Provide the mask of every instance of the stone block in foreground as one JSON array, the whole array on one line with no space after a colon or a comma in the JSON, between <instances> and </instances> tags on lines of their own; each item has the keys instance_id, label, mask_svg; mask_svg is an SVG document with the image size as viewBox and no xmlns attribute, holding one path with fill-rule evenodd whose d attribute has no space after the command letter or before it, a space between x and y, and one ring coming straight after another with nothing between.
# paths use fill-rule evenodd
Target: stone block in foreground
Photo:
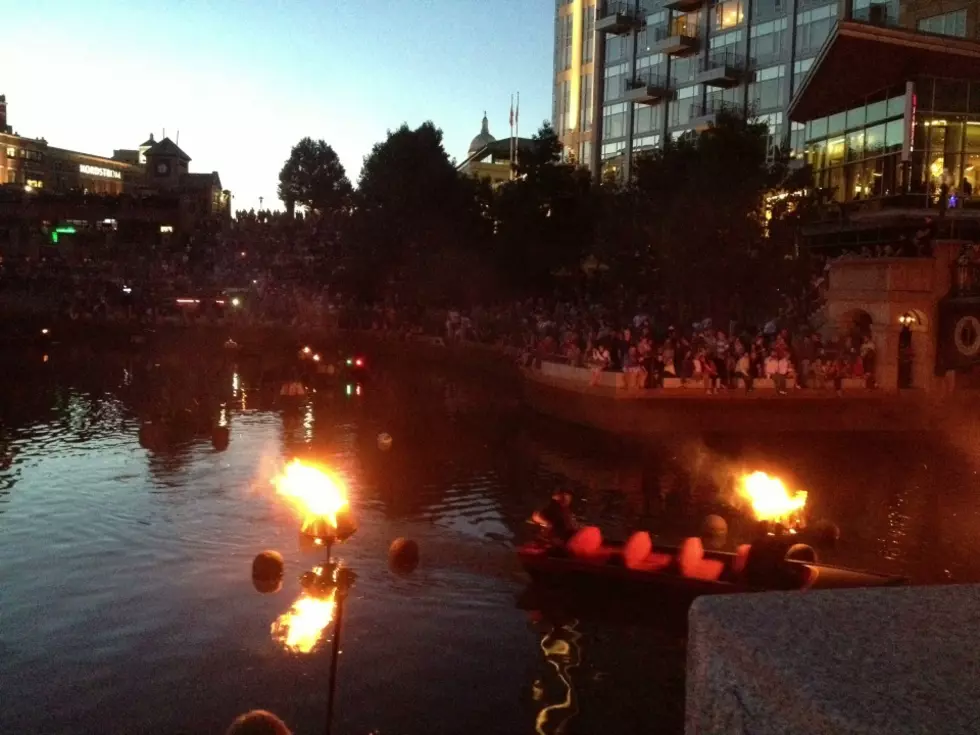
<instances>
[{"instance_id":1,"label":"stone block in foreground","mask_svg":"<svg viewBox=\"0 0 980 735\"><path fill-rule=\"evenodd\" d=\"M764 735L945 733L980 733L980 585L726 595L700 598L690 609L686 701L686 735L731 734Z\"/></svg>"}]
</instances>

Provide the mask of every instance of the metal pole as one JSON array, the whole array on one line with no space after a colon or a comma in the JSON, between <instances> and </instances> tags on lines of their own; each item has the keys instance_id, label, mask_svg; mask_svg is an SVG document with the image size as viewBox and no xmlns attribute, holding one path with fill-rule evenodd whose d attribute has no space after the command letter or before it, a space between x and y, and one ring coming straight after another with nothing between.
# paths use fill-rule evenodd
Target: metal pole
<instances>
[{"instance_id":1,"label":"metal pole","mask_svg":"<svg viewBox=\"0 0 980 735\"><path fill-rule=\"evenodd\" d=\"M332 729L332 719L334 707L339 649L342 628L344 604L346 599L346 592L338 588L336 592L338 597L337 606L337 612L332 649L329 683L326 725L326 735L331 735Z\"/></svg>"}]
</instances>

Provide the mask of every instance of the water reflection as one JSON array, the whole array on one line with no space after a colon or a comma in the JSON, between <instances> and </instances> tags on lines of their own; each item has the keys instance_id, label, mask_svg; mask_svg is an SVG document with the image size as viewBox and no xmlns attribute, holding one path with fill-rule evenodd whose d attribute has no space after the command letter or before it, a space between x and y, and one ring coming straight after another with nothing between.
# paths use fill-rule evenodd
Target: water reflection
<instances>
[{"instance_id":1,"label":"water reflection","mask_svg":"<svg viewBox=\"0 0 980 735\"><path fill-rule=\"evenodd\" d=\"M808 493L814 517L832 518L842 526L842 545L828 560L910 575L915 581L980 581L980 511L972 469L934 437L710 437L696 441L669 437L656 447L619 440L529 417L493 387L372 362L372 375L359 394L339 380L294 404L281 402L271 363L192 354L98 354L80 351L6 361L0 396L0 558L4 558L4 623L0 630L0 679L12 688L0 717L0 732L71 732L99 732L100 721L89 702L112 708L129 732L213 731L250 706L257 691L302 731L322 722L323 645L336 621L336 592L318 596L286 583L287 598L257 595L242 578L242 562L261 548L279 548L291 565L303 564L294 515L262 494L261 461L303 456L327 463L345 478L362 527L348 551L364 574L355 614L347 615L352 644L344 673L345 731L365 732L378 725L377 692L383 686L390 730L408 732L420 707L431 714L433 730L450 732L462 716L486 706L509 725L504 731L647 732L654 721L677 733L683 699L683 643L645 622L576 614L544 623L532 637L512 598L521 586L512 548L529 531L526 521L558 485L574 491L576 513L612 538L643 527L667 542L698 531L705 513L720 512L729 522L731 543L738 542L738 519L724 497L724 468L732 463L774 472ZM423 562L410 579L395 578L383 552L398 535L418 540ZM101 672L98 691L74 690L69 682L88 670ZM164 426L164 441L139 444L138 435L145 424ZM197 702L203 693L222 706L171 708L174 696ZM235 428L226 452L213 446L214 427ZM513 703L515 689L535 695L530 711ZM381 432L392 435L390 452L378 447ZM480 668L458 651L480 651ZM378 674L398 659L398 676Z\"/></svg>"},{"instance_id":2,"label":"water reflection","mask_svg":"<svg viewBox=\"0 0 980 735\"><path fill-rule=\"evenodd\" d=\"M544 659L549 666L549 673L533 684L534 699L542 704L535 721L535 731L541 735L551 735L565 731L565 727L577 714L578 708L572 673L581 663L580 634L577 629L580 621L572 620L562 625L543 624L544 630L539 646Z\"/></svg>"},{"instance_id":3,"label":"water reflection","mask_svg":"<svg viewBox=\"0 0 980 735\"><path fill-rule=\"evenodd\" d=\"M294 653L309 654L318 646L327 628L333 620L336 607L337 589L333 588L322 597L304 591L288 611L279 616L271 627L272 637L286 649Z\"/></svg>"}]
</instances>

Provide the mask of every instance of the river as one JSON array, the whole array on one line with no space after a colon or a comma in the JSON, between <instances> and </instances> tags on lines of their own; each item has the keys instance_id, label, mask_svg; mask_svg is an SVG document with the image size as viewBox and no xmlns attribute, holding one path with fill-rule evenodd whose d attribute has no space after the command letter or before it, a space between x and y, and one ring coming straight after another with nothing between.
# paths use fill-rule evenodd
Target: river
<instances>
[{"instance_id":1,"label":"river","mask_svg":"<svg viewBox=\"0 0 980 735\"><path fill-rule=\"evenodd\" d=\"M809 490L811 516L834 519L842 529L842 542L830 560L908 576L917 583L980 581L980 509L973 466L933 436L674 437L647 447L530 417L513 397L485 382L367 356L371 369L361 383L341 383L286 408L260 388L257 367L233 354L96 352L53 347L47 351L22 349L1 359L0 409L0 733L219 733L241 712L261 707L278 713L299 734L325 731L331 627L310 653L288 649L272 630L301 594L299 576L319 561L298 543L299 518L269 485L276 466L295 455L325 463L346 478L360 529L336 554L358 576L345 609L333 733L365 733L518 733L682 732L684 636L639 621L582 619L523 609L525 580L513 553L514 544L528 532L527 518L557 484L574 489L576 513L614 537L644 526L671 540L696 532L705 512L722 511L738 533L737 513L719 501L718 475L735 467L768 469ZM141 447L141 419L163 404L192 417L167 446ZM283 588L273 595L256 592L250 577L251 559L263 549L277 549L287 560ZM422 561L415 573L401 577L388 569L387 548L396 536L418 540ZM227 451L213 448L208 424L225 421L232 432ZM380 451L376 436L384 430L394 438L390 452Z\"/></svg>"}]
</instances>

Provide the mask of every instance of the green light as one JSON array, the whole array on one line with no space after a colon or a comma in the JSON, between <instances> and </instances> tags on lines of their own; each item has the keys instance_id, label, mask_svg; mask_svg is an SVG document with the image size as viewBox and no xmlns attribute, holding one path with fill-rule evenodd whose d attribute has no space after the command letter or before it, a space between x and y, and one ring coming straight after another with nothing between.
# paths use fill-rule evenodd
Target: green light
<instances>
[{"instance_id":1,"label":"green light","mask_svg":"<svg viewBox=\"0 0 980 735\"><path fill-rule=\"evenodd\" d=\"M353 389L352 385L348 384L346 387L346 395L351 397L352 393L352 389Z\"/></svg>"},{"instance_id":2,"label":"green light","mask_svg":"<svg viewBox=\"0 0 980 735\"><path fill-rule=\"evenodd\" d=\"M59 236L57 232L56 231L51 233L51 241L53 244L57 244L59 240Z\"/></svg>"},{"instance_id":3,"label":"green light","mask_svg":"<svg viewBox=\"0 0 980 735\"><path fill-rule=\"evenodd\" d=\"M55 233L68 234L76 234L76 229L72 226L64 226L62 227L55 228Z\"/></svg>"}]
</instances>

